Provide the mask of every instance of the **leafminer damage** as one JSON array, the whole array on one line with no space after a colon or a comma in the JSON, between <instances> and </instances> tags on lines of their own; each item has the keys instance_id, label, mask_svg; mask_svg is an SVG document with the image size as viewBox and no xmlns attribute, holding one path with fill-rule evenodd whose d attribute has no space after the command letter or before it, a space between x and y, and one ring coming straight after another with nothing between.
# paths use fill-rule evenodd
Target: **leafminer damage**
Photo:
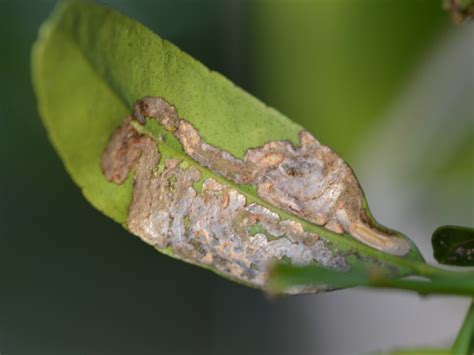
<instances>
[{"instance_id":1,"label":"leafminer damage","mask_svg":"<svg viewBox=\"0 0 474 355\"><path fill-rule=\"evenodd\" d=\"M131 170L135 170L133 196L127 223L130 231L158 249L170 248L175 255L189 262L209 267L230 277L248 284L260 287L264 285L268 264L273 260L287 260L297 264L315 263L345 271L348 267L344 258L330 250L318 234L305 231L300 223L290 220L282 220L278 214L254 202L248 203L246 197L231 184L226 185L213 178L203 178L201 169L207 169L238 185L247 184L255 186L259 197L273 206L337 233L347 233L375 248L391 254L404 255L411 249L407 241L367 222L367 213L363 207L363 193L350 167L329 148L320 144L310 133L303 131L299 134L300 146L295 146L285 141L272 141L261 147L248 149L242 160L203 141L198 131L187 121L179 117L175 107L159 97L146 97L136 102L133 117L127 117L111 138L102 158L102 169L107 179L119 184L125 180ZM198 163L198 168L184 164L182 160L160 157L160 143L135 129L132 122L134 118L143 124L147 118L153 118L179 141L185 153ZM194 185L202 180L202 188L198 190Z\"/></svg>"}]
</instances>

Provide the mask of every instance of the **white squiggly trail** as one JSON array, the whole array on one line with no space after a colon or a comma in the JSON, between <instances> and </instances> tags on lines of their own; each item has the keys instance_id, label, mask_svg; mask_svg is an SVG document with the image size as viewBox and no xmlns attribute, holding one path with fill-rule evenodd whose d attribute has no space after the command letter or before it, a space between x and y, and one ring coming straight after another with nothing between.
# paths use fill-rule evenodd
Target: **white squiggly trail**
<instances>
[{"instance_id":1,"label":"white squiggly trail","mask_svg":"<svg viewBox=\"0 0 474 355\"><path fill-rule=\"evenodd\" d=\"M197 130L187 121L179 117L175 108L160 97L145 97L137 102L134 109L134 116L143 123L146 116L155 119L178 138L187 154L201 165L238 184L251 184L257 186L257 192L260 197L273 205L304 219L338 233L346 232L368 245L382 251L396 255L404 255L409 252L410 246L407 240L374 224L363 206L363 193L351 168L327 146L321 145L307 130L299 133L301 147L295 147L288 141L272 141L259 148L248 149L243 160L236 158L229 153L212 146L202 140Z\"/></svg>"},{"instance_id":2,"label":"white squiggly trail","mask_svg":"<svg viewBox=\"0 0 474 355\"><path fill-rule=\"evenodd\" d=\"M102 169L107 179L119 184L125 181L131 169L135 170L133 196L127 223L130 231L158 249L170 248L173 254L188 262L209 267L234 279L258 287L263 287L271 260L287 260L294 264L316 263L339 270L349 270L345 258L331 250L318 234L305 231L299 222L281 219L277 214L256 203L248 204L244 194L211 178L203 180L201 192L195 189L195 183L202 180L202 173L195 167L184 167L181 160L171 159L160 161L159 144L153 139L137 131L132 124L133 117L127 117L120 128L115 131L102 157ZM409 244L400 237L373 228L363 220L365 211L362 206L362 192L350 168L333 152L304 131L300 133L301 147L296 147L288 142L270 142L259 148L249 149L241 160L202 141L198 131L188 122L178 117L177 110L160 97L147 97L137 102L134 115L142 124L147 116L154 118L178 139L186 153L202 166L238 184L253 184L262 199L299 217L339 233L348 232L364 242L383 251L402 255L409 251ZM325 288L293 288L289 293L315 292Z\"/></svg>"}]
</instances>

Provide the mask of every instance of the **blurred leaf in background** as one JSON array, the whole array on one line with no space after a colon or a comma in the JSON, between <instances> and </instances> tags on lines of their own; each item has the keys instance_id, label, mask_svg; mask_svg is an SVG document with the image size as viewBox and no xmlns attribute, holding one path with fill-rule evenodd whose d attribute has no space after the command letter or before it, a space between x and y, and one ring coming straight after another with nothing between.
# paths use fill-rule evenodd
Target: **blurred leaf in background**
<instances>
[{"instance_id":1,"label":"blurred leaf in background","mask_svg":"<svg viewBox=\"0 0 474 355\"><path fill-rule=\"evenodd\" d=\"M456 226L442 226L437 228L432 237L432 244L434 252L434 256L437 261L442 264L462 266L474 266L474 229L472 228Z\"/></svg>"},{"instance_id":2,"label":"blurred leaf in background","mask_svg":"<svg viewBox=\"0 0 474 355\"><path fill-rule=\"evenodd\" d=\"M336 0L302 0L298 1L274 0L252 1L250 15L253 27L250 54L254 69L253 84L255 93L265 102L277 107L287 115L307 128L325 144L329 145L349 161L354 157L354 151L368 135L367 129L373 124L403 87L426 49L432 45L440 32L448 23L446 14L440 11L440 5L429 1L362 0L358 1Z\"/></svg>"}]
</instances>

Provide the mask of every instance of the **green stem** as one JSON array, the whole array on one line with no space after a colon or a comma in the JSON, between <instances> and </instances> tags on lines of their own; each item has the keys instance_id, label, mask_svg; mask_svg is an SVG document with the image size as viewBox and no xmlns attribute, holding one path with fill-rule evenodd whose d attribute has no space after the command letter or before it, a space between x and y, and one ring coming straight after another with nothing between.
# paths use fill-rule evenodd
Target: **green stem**
<instances>
[{"instance_id":1,"label":"green stem","mask_svg":"<svg viewBox=\"0 0 474 355\"><path fill-rule=\"evenodd\" d=\"M413 264L412 266L418 276L423 276L432 280L442 278L461 278L466 279L470 278L474 281L474 271L455 271L443 269L429 264L418 262L410 262Z\"/></svg>"},{"instance_id":2,"label":"green stem","mask_svg":"<svg viewBox=\"0 0 474 355\"><path fill-rule=\"evenodd\" d=\"M469 282L469 279L449 278L437 279L434 281L424 281L405 279L393 279L376 277L370 280L368 286L373 287L401 289L416 292L423 295L428 294L439 294L467 296L474 296L474 282Z\"/></svg>"},{"instance_id":3,"label":"green stem","mask_svg":"<svg viewBox=\"0 0 474 355\"><path fill-rule=\"evenodd\" d=\"M408 260L403 258L390 255L387 255L384 261L395 266L406 268L411 270L411 275L416 276L420 276L425 277L431 280L448 279L457 280L462 279L467 281L471 280L474 285L474 271L455 271L443 269L423 262Z\"/></svg>"},{"instance_id":4,"label":"green stem","mask_svg":"<svg viewBox=\"0 0 474 355\"><path fill-rule=\"evenodd\" d=\"M463 324L452 346L451 351L453 355L467 355L471 354L474 350L474 299L473 299Z\"/></svg>"},{"instance_id":5,"label":"green stem","mask_svg":"<svg viewBox=\"0 0 474 355\"><path fill-rule=\"evenodd\" d=\"M411 291L421 294L444 294L474 297L474 273L442 273L443 276L437 271L435 276L430 279L408 279L394 278L382 270L359 270L354 269L347 272L342 272L315 265L301 266L297 266L289 264L276 264L269 273L268 291L278 293L292 286L305 285L325 285L329 288L336 289L358 286L366 287L399 289Z\"/></svg>"}]
</instances>

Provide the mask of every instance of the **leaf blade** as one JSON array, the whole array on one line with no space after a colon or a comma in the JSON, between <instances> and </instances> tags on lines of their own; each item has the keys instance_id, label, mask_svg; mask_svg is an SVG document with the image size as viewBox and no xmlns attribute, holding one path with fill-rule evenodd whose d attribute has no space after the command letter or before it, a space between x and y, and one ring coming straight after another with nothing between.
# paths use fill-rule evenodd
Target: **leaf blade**
<instances>
[{"instance_id":1,"label":"leaf blade","mask_svg":"<svg viewBox=\"0 0 474 355\"><path fill-rule=\"evenodd\" d=\"M474 228L455 226L441 226L434 231L432 237L432 244L434 252L434 256L437 261L442 264L460 266L474 266Z\"/></svg>"},{"instance_id":2,"label":"leaf blade","mask_svg":"<svg viewBox=\"0 0 474 355\"><path fill-rule=\"evenodd\" d=\"M211 71L169 43L163 40L141 25L107 8L80 1L67 1L62 3L44 26L33 52L33 76L41 114L52 141L64 162L67 170L92 204L107 215L122 224L126 223L132 192L132 182L129 178L122 186L108 183L100 171L100 157L113 130L128 112L135 99L148 95L159 95L165 97L178 107L181 115L191 122L207 142L240 158L248 148L261 145L271 140L287 140L295 142L297 134L302 128L276 111L266 106L218 74ZM357 258L348 256L350 265L362 268L372 264L382 265L399 274L407 274L414 271L408 264L400 263L399 259L368 247L347 235L340 235L274 208L282 218L298 221L304 229L321 235L336 253L357 254ZM412 244L412 250L403 260L423 260ZM238 190L251 199L252 191L238 185ZM263 201L259 200L262 205L271 207Z\"/></svg>"}]
</instances>

